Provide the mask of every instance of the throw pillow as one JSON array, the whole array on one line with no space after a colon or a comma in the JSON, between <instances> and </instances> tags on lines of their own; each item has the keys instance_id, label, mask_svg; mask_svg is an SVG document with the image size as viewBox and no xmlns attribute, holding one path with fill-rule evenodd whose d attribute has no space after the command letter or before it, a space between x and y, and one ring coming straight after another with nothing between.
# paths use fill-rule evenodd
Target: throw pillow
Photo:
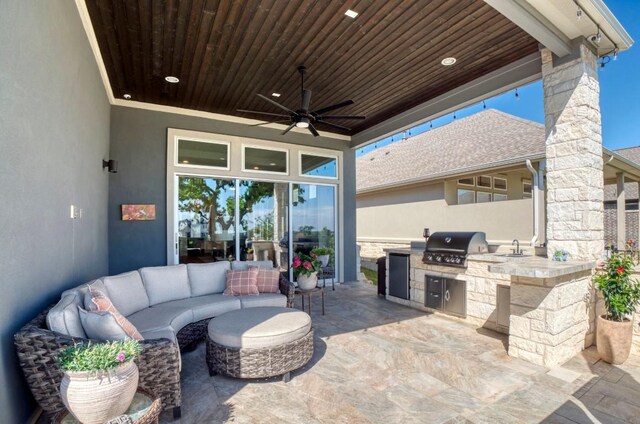
<instances>
[{"instance_id":1,"label":"throw pillow","mask_svg":"<svg viewBox=\"0 0 640 424\"><path fill-rule=\"evenodd\" d=\"M91 312L106 312L112 315L116 322L122 329L127 336L136 340L143 340L143 337L132 323L121 314L115 307L109 298L101 291L88 286L88 291L91 297L92 306L86 305L84 307L89 307Z\"/></svg>"},{"instance_id":2,"label":"throw pillow","mask_svg":"<svg viewBox=\"0 0 640 424\"><path fill-rule=\"evenodd\" d=\"M249 269L258 269L257 280L257 288L260 293L279 293L279 282L280 274L278 270L274 268L267 268L251 267Z\"/></svg>"},{"instance_id":3,"label":"throw pillow","mask_svg":"<svg viewBox=\"0 0 640 424\"><path fill-rule=\"evenodd\" d=\"M123 340L130 338L124 331L122 327L117 323L113 315L108 312L90 312L78 306L79 315L82 326L89 339L104 341Z\"/></svg>"},{"instance_id":4,"label":"throw pillow","mask_svg":"<svg viewBox=\"0 0 640 424\"><path fill-rule=\"evenodd\" d=\"M259 293L257 285L258 268L246 270L227 270L226 279L226 288L223 294L226 295L258 295Z\"/></svg>"}]
</instances>

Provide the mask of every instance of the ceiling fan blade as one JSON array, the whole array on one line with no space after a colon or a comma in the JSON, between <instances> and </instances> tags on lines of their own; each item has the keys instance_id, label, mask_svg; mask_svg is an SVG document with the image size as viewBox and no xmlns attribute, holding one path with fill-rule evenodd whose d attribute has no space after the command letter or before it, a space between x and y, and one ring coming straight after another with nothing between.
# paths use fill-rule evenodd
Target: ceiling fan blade
<instances>
[{"instance_id":1,"label":"ceiling fan blade","mask_svg":"<svg viewBox=\"0 0 640 424\"><path fill-rule=\"evenodd\" d=\"M258 93L257 96L258 96L276 106L292 114L298 115L297 113L282 105L272 100L265 96Z\"/></svg>"},{"instance_id":2,"label":"ceiling fan blade","mask_svg":"<svg viewBox=\"0 0 640 424\"><path fill-rule=\"evenodd\" d=\"M247 110L237 109L237 112L247 113L258 114L266 115L270 116L285 117L290 117L290 115L283 114L279 114L266 112L259 111Z\"/></svg>"},{"instance_id":3,"label":"ceiling fan blade","mask_svg":"<svg viewBox=\"0 0 640 424\"><path fill-rule=\"evenodd\" d=\"M351 129L350 128L335 124L327 122L320 120L316 120L316 122L321 124L325 125L339 129L347 131L351 131Z\"/></svg>"},{"instance_id":4,"label":"ceiling fan blade","mask_svg":"<svg viewBox=\"0 0 640 424\"><path fill-rule=\"evenodd\" d=\"M312 112L313 114L317 115L321 115L324 113L337 109L350 105L354 103L351 99L329 106L322 108Z\"/></svg>"},{"instance_id":5,"label":"ceiling fan blade","mask_svg":"<svg viewBox=\"0 0 640 424\"><path fill-rule=\"evenodd\" d=\"M290 122L290 120L275 120L277 121L264 122L257 124L249 125L252 126L258 126L267 125L269 124Z\"/></svg>"},{"instance_id":6,"label":"ceiling fan blade","mask_svg":"<svg viewBox=\"0 0 640 424\"><path fill-rule=\"evenodd\" d=\"M293 123L282 132L281 135L285 135L287 133L293 128L294 128L296 124L295 122Z\"/></svg>"},{"instance_id":7,"label":"ceiling fan blade","mask_svg":"<svg viewBox=\"0 0 640 424\"><path fill-rule=\"evenodd\" d=\"M331 116L318 116L315 118L319 120L332 119L353 119L362 120L367 118L365 116L347 115L333 115Z\"/></svg>"},{"instance_id":8,"label":"ceiling fan blade","mask_svg":"<svg viewBox=\"0 0 640 424\"><path fill-rule=\"evenodd\" d=\"M310 90L304 89L303 92L302 102L302 106L301 109L305 111L309 111L311 96L312 92Z\"/></svg>"},{"instance_id":9,"label":"ceiling fan blade","mask_svg":"<svg viewBox=\"0 0 640 424\"><path fill-rule=\"evenodd\" d=\"M311 123L308 128L308 129L313 135L315 137L319 136L319 134L315 128Z\"/></svg>"}]
</instances>

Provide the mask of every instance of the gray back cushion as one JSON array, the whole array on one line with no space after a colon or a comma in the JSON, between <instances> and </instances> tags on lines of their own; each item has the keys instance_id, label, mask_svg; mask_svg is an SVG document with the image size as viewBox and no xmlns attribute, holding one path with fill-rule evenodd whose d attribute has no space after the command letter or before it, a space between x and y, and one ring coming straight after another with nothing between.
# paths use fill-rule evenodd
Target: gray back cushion
<instances>
[{"instance_id":1,"label":"gray back cushion","mask_svg":"<svg viewBox=\"0 0 640 424\"><path fill-rule=\"evenodd\" d=\"M102 279L107 292L108 297L116 308L122 315L127 316L133 313L146 308L150 306L149 298L142 281L140 274L136 271L132 271L114 276L104 277Z\"/></svg>"},{"instance_id":2,"label":"gray back cushion","mask_svg":"<svg viewBox=\"0 0 640 424\"><path fill-rule=\"evenodd\" d=\"M84 284L78 286L71 289L66 290L62 292L61 297L63 297L69 294L76 293L80 294L81 298L88 290L88 286L90 285L94 288L107 293L107 291L103 283L100 279L97 279Z\"/></svg>"},{"instance_id":3,"label":"gray back cushion","mask_svg":"<svg viewBox=\"0 0 640 424\"><path fill-rule=\"evenodd\" d=\"M273 261L267 260L265 261L233 261L231 264L231 269L236 270L245 270L250 267L267 268L274 268Z\"/></svg>"},{"instance_id":4,"label":"gray back cushion","mask_svg":"<svg viewBox=\"0 0 640 424\"><path fill-rule=\"evenodd\" d=\"M78 307L81 323L88 337L92 339L103 341L121 340L130 339L123 329L117 322L114 316L108 312L93 312L87 311Z\"/></svg>"},{"instance_id":5,"label":"gray back cushion","mask_svg":"<svg viewBox=\"0 0 640 424\"><path fill-rule=\"evenodd\" d=\"M186 264L171 266L149 267L139 269L146 290L149 297L150 305L154 305L165 302L187 298L191 296L191 289L189 283L189 278Z\"/></svg>"},{"instance_id":6,"label":"gray back cushion","mask_svg":"<svg viewBox=\"0 0 640 424\"><path fill-rule=\"evenodd\" d=\"M73 337L82 338L86 338L86 334L81 323L78 311L78 307L82 307L83 298L79 293L73 292L62 297L60 301L48 312L46 319L47 325L50 330L55 332Z\"/></svg>"},{"instance_id":7,"label":"gray back cushion","mask_svg":"<svg viewBox=\"0 0 640 424\"><path fill-rule=\"evenodd\" d=\"M230 269L230 262L226 261L215 262L198 264L194 263L187 264L188 276L191 288L191 297L200 296L204 295L222 293L226 287L226 271Z\"/></svg>"}]
</instances>

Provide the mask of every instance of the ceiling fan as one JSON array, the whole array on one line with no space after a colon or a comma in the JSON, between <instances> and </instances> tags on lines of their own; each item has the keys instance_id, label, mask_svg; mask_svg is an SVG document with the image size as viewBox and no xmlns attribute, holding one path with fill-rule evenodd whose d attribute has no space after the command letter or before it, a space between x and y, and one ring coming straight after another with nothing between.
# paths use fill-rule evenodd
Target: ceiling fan
<instances>
[{"instance_id":1,"label":"ceiling fan","mask_svg":"<svg viewBox=\"0 0 640 424\"><path fill-rule=\"evenodd\" d=\"M320 136L313 124L320 124L346 131L350 131L350 128L329 122L327 120L337 119L342 120L362 120L366 118L365 116L351 115L333 115L325 116L324 114L331 111L353 104L353 100L347 100L325 107L313 111L309 111L312 92L304 88L304 75L306 70L305 66L302 65L297 68L301 76L301 106L299 110L294 111L263 95L256 94L261 98L280 108L287 112L287 114L282 114L266 112L237 109L238 112L258 114L266 115L280 118L279 120L258 124L256 125L263 125L273 123L290 122L290 126L285 129L282 133L283 136L294 127L303 128L307 128L315 137Z\"/></svg>"}]
</instances>

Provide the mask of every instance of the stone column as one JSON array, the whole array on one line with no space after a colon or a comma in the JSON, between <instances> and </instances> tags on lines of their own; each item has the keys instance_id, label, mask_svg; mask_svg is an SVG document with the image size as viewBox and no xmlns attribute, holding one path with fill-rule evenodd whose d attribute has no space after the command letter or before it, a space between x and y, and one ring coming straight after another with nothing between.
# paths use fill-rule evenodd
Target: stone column
<instances>
[{"instance_id":1,"label":"stone column","mask_svg":"<svg viewBox=\"0 0 640 424\"><path fill-rule=\"evenodd\" d=\"M596 56L584 40L576 43L571 57L560 60L547 49L541 49L545 118L547 169L547 227L548 255L552 256L556 249L566 249L570 254L572 260L591 260L599 258L604 248L603 199L603 171L601 125Z\"/></svg>"}]
</instances>

